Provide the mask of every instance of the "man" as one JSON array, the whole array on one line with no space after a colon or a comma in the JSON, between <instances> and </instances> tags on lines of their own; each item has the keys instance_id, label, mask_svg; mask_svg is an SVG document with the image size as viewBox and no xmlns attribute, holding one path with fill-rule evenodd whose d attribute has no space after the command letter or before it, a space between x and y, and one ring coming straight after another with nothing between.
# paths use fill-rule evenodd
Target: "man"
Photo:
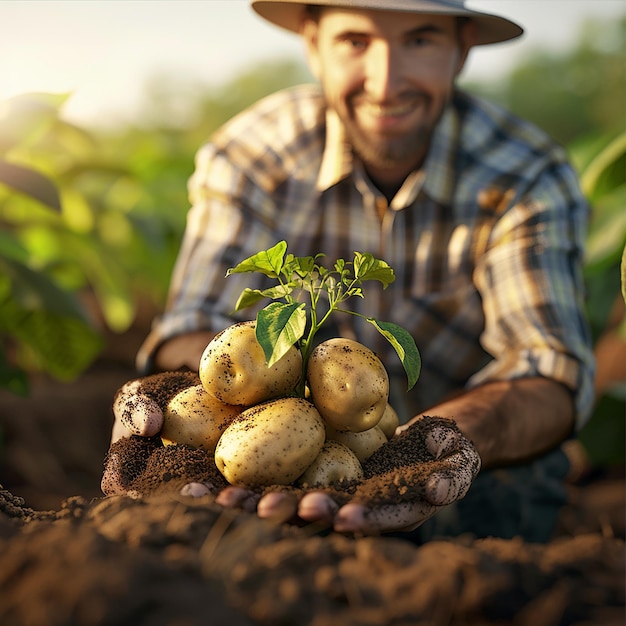
<instances>
[{"instance_id":1,"label":"man","mask_svg":"<svg viewBox=\"0 0 626 626\"><path fill-rule=\"evenodd\" d=\"M423 358L421 377L409 394L395 357L366 323L337 327L335 333L354 337L379 352L391 375L391 402L409 424L426 414L453 418L465 437L444 429L430 434L429 446L450 465L448 473L428 477L426 501L370 507L352 502L340 508L327 496L313 492L301 498L271 492L259 501L246 489L231 487L217 496L224 506L252 506L259 515L327 522L340 531L367 533L417 530L420 541L434 534L519 535L533 541L549 540L563 496L562 480L568 468L559 446L588 417L592 400L593 358L582 310L581 260L588 209L564 154L546 135L495 106L460 92L455 83L471 48L519 37L523 29L504 18L468 10L461 0L326 0L310 6L296 0L252 1L252 8L263 18L302 35L311 69L321 85L300 87L271 96L229 122L200 150L189 190L193 203L166 310L139 353L141 371L197 369L200 355L214 334L233 322L230 312L243 286L256 287L247 275L224 276L229 267L284 238L295 255L325 253L327 261L351 257L354 250L373 253L393 266L398 279L383 293L370 292L354 306L357 312L402 325L413 335ZM158 411L148 419L136 413L115 434L155 434L160 426ZM131 388L118 401L118 417L136 399ZM483 469L467 494L480 460Z\"/></svg>"}]
</instances>

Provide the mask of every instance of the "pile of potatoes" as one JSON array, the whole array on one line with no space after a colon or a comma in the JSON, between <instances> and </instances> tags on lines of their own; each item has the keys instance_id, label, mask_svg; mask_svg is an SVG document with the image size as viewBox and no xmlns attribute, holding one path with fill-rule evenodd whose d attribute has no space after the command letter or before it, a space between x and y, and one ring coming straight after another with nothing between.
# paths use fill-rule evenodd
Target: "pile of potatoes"
<instances>
[{"instance_id":1,"label":"pile of potatoes","mask_svg":"<svg viewBox=\"0 0 626 626\"><path fill-rule=\"evenodd\" d=\"M229 483L252 486L299 484L308 487L321 487L344 481L360 480L363 476L362 463L392 436L398 424L398 415L388 403L389 387L388 375L380 359L367 347L350 339L336 338L323 342L311 353L306 371L307 399L290 395L302 377L302 355L295 345L273 367L267 367L263 351L256 338L254 320L228 326L206 346L199 365L200 384L183 390L169 400L161 436L164 444L183 443L213 452L217 467Z\"/></svg>"}]
</instances>

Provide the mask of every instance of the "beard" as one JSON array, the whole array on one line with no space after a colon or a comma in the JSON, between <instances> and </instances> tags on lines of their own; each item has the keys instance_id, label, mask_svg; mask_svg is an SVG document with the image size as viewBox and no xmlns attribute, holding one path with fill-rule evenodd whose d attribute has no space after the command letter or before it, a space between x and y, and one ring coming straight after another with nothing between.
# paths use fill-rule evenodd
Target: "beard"
<instances>
[{"instance_id":1,"label":"beard","mask_svg":"<svg viewBox=\"0 0 626 626\"><path fill-rule=\"evenodd\" d=\"M391 138L374 138L364 132L353 121L345 125L347 138L355 154L362 160L365 165L378 169L392 169L410 164L416 164L421 161L428 147L432 133L432 128L421 127L410 133Z\"/></svg>"},{"instance_id":2,"label":"beard","mask_svg":"<svg viewBox=\"0 0 626 626\"><path fill-rule=\"evenodd\" d=\"M443 108L434 119L424 121L418 126L405 133L394 135L385 135L375 134L362 128L357 122L352 101L348 100L347 109L342 111L335 109L346 131L346 138L355 154L362 160L365 166L380 170L416 167L422 162L430 144L433 132L443 113ZM426 109L431 105L430 99L425 97Z\"/></svg>"}]
</instances>

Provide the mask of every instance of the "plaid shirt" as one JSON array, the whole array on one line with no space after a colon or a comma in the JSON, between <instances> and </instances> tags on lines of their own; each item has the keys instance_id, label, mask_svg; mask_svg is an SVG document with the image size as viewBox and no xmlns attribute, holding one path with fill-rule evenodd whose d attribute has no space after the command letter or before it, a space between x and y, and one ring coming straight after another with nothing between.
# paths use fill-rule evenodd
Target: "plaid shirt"
<instances>
[{"instance_id":1,"label":"plaid shirt","mask_svg":"<svg viewBox=\"0 0 626 626\"><path fill-rule=\"evenodd\" d=\"M316 86L301 86L274 94L232 119L197 153L196 170L188 183L192 205L165 312L140 351L138 365L149 372L151 356L162 341L176 334L199 329L220 330L237 319L252 319L255 312L243 311L237 318L230 314L243 287L267 287L255 274L224 276L228 268L284 239L293 255L325 254L324 262L329 268L336 258L352 259L354 251L370 252L392 265L397 280L384 291L375 283L365 285L365 299L355 298L352 305L359 313L401 325L413 335L422 356L422 370L416 387L408 394L400 360L372 326L354 316L341 316L341 326L331 331L357 339L378 352L389 371L392 384L391 401L403 420L432 406L450 394L491 381L541 375L562 382L575 392L579 426L588 418L593 399L593 360L590 338L583 313L581 263L589 210L565 155L544 133L493 105L457 92L436 128L424 168L409 176L390 204L373 185L345 141L336 115L325 110L322 94Z\"/></svg>"}]
</instances>

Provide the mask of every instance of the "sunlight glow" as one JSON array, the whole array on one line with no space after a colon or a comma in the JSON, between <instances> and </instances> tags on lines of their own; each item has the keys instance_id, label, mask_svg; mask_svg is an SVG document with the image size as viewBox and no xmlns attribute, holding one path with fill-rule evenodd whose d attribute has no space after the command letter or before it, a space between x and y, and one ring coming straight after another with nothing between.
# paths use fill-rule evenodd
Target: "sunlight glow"
<instances>
[{"instance_id":1,"label":"sunlight glow","mask_svg":"<svg viewBox=\"0 0 626 626\"><path fill-rule=\"evenodd\" d=\"M145 0L140 2L48 0L3 0L0 4L0 22L4 27L0 42L0 99L31 91L73 94L65 109L67 116L76 120L103 123L121 116L127 119L137 115L143 104L145 82L156 76L183 78L209 85L224 82L246 67L263 60L288 56L305 61L299 38L264 22L253 13L246 0ZM496 78L506 72L525 50L538 46L556 48L569 45L578 33L581 22L586 18L616 17L626 13L622 0L545 0L541 2L510 0L505 3L495 3L491 0L474 0L469 6L481 10L503 13L525 26L528 33L520 41L499 45L495 55L492 48L473 51L464 74L468 78Z\"/></svg>"}]
</instances>

